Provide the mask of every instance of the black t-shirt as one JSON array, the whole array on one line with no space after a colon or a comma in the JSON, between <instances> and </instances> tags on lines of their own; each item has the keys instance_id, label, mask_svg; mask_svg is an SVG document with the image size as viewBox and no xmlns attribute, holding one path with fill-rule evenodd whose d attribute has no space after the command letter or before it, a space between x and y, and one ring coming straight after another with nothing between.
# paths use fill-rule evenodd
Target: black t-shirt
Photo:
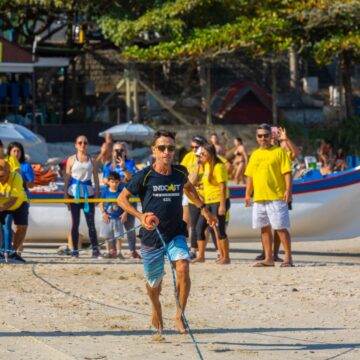
<instances>
[{"instance_id":1,"label":"black t-shirt","mask_svg":"<svg viewBox=\"0 0 360 360\"><path fill-rule=\"evenodd\" d=\"M153 212L159 219L159 223L158 228L163 236L165 243L170 242L176 235L186 235L186 225L183 221L182 198L184 185L187 181L188 175L186 168L180 165L173 165L171 175L163 175L156 172L152 166L146 167L141 171L133 175L132 179L124 186L131 194L139 196L142 204L143 213L148 212ZM140 234L141 240L144 245L152 247L160 248L162 244L155 230L151 232L141 227Z\"/></svg>"}]
</instances>

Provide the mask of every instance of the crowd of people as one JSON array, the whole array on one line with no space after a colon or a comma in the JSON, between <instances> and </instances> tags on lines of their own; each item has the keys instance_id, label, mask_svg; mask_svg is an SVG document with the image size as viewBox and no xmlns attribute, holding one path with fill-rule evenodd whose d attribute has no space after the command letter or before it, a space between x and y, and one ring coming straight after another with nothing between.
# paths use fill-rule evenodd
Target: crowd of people
<instances>
[{"instance_id":1,"label":"crowd of people","mask_svg":"<svg viewBox=\"0 0 360 360\"><path fill-rule=\"evenodd\" d=\"M138 171L135 162L127 157L127 144L122 142L114 142L111 135L107 134L97 158L91 158L88 154L88 139L82 135L77 137L74 144L76 152L65 161L64 184L65 191L64 197L71 200L67 203L71 216L72 224L69 234L69 254L75 258L79 257L79 228L81 211L84 213L92 249L92 258L124 258L121 247L125 231L128 242L130 258L137 259L142 258L136 249L135 216L130 212L125 211L114 202L101 202L99 206L102 222L99 234L102 241L106 240L106 251L100 254L97 230L95 226L96 203L85 200L99 197L101 184L105 186L101 194L102 199L116 199L126 185ZM190 258L195 263L205 262L205 253L208 240L211 237L218 254L217 264L230 264L229 243L226 231L229 220L230 196L228 183L231 179L236 183L246 183L245 172L249 162L249 158L241 138L237 137L233 139L233 146L229 149L215 132L207 139L201 135L191 138L191 149L180 162L186 169L189 181L195 188L207 211L215 215L217 219L217 227L209 227L204 217L194 203L184 195L182 200L183 220L186 225L186 233L190 240ZM0 217L2 224L3 256L25 262L21 254L28 224L29 205L28 201L29 191L34 181L34 172L30 164L26 162L24 148L19 142L9 144L6 155L2 143L0 147L1 172L3 172L5 181L0 182L1 193L9 196L9 201L5 201L6 196L1 198ZM288 152L290 160L296 160L298 156L296 148L286 135L286 131L280 128L271 128L271 144L276 145ZM280 260L278 254L280 243L277 231L274 231L274 260ZM133 209L137 212L137 202L131 197L130 202ZM256 259L265 260L265 249ZM102 184L100 183L98 166L102 168ZM155 159L153 148L153 163Z\"/></svg>"},{"instance_id":2,"label":"crowd of people","mask_svg":"<svg viewBox=\"0 0 360 360\"><path fill-rule=\"evenodd\" d=\"M181 308L184 312L190 289L189 263L199 264L206 262L206 246L210 236L218 253L216 264L226 265L231 263L227 230L230 206L229 180L233 179L235 183L246 183L245 205L253 208L252 227L259 230L263 251L257 258L256 267L272 267L276 261L282 262L281 267L294 267L291 249L290 224L289 212L292 199L292 163L299 158L299 152L287 135L285 129L272 127L267 124L260 124L255 134L258 147L249 158L241 138L235 138L231 149L227 150L214 132L207 140L202 134L191 138L191 148L178 165L173 164L176 147L175 134L164 130L155 131L151 147L153 159L150 164L141 170L137 169L134 161L128 158L127 143L115 142L108 134L97 158L92 158L88 153L88 139L82 134L75 139L75 154L67 158L64 179L64 201L69 209L72 222L69 238L72 258L79 258L79 235L80 213L84 213L88 229L93 258L115 258L124 259L122 244L126 232L131 258L143 260L147 291L152 304L152 325L161 332L163 326L159 296L161 291L165 254L170 256L176 273L178 297ZM32 167L26 161L23 147L18 143L9 144L6 156L0 141L0 221L2 225L2 256L25 262L21 254L28 224L29 205L28 198L28 189L35 182ZM101 254L95 225L96 203L99 197L101 217L100 239L105 240L106 250ZM176 309L175 327L181 334L187 331L180 309ZM136 235L134 227L136 217L140 221L141 227L139 235L141 240L140 255L136 249ZM283 260L278 257L281 243L285 252ZM142 212L139 211L135 197L140 197ZM103 173L101 185L99 178L99 164ZM325 160L326 153L324 149L321 153ZM100 185L104 186L100 193Z\"/></svg>"}]
</instances>

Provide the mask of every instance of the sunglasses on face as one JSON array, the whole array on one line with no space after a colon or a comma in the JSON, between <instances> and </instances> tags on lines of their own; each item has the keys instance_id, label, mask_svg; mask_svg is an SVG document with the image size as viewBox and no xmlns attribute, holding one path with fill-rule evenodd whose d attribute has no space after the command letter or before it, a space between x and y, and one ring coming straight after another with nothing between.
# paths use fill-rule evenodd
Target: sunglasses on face
<instances>
[{"instance_id":1,"label":"sunglasses on face","mask_svg":"<svg viewBox=\"0 0 360 360\"><path fill-rule=\"evenodd\" d=\"M268 133L264 134L257 134L257 138L265 138L266 139L270 137L270 134Z\"/></svg>"},{"instance_id":2,"label":"sunglasses on face","mask_svg":"<svg viewBox=\"0 0 360 360\"><path fill-rule=\"evenodd\" d=\"M164 152L167 148L168 152L174 152L176 148L174 145L159 145L158 147L157 145L157 149L161 152Z\"/></svg>"},{"instance_id":3,"label":"sunglasses on face","mask_svg":"<svg viewBox=\"0 0 360 360\"><path fill-rule=\"evenodd\" d=\"M86 145L89 143L85 141L80 141L78 142L77 143L77 144L82 145Z\"/></svg>"}]
</instances>

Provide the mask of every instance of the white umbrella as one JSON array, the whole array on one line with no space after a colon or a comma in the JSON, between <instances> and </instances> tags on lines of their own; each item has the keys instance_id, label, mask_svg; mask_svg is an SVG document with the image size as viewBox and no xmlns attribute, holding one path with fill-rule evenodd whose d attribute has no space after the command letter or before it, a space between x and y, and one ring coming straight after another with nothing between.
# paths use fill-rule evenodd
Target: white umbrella
<instances>
[{"instance_id":1,"label":"white umbrella","mask_svg":"<svg viewBox=\"0 0 360 360\"><path fill-rule=\"evenodd\" d=\"M21 143L24 147L25 151L30 157L30 161L33 163L45 163L48 158L48 151L47 146L45 140L41 136L34 133L28 129L22 126L17 124L9 123L6 120L4 123L0 123L0 139L3 143L5 148L9 145L8 144L15 141Z\"/></svg>"},{"instance_id":2,"label":"white umbrella","mask_svg":"<svg viewBox=\"0 0 360 360\"><path fill-rule=\"evenodd\" d=\"M127 123L116 125L104 131L99 133L99 136L104 137L105 135L110 133L113 136L114 140L127 141L145 141L151 139L152 135L153 135L154 131L151 127L147 126L147 125L129 122Z\"/></svg>"}]
</instances>

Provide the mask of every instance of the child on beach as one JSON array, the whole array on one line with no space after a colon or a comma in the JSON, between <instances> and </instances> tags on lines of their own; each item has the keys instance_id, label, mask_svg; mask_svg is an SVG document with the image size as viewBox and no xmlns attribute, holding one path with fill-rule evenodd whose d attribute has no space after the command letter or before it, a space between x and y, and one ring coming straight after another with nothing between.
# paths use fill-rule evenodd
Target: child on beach
<instances>
[{"instance_id":1,"label":"child on beach","mask_svg":"<svg viewBox=\"0 0 360 360\"><path fill-rule=\"evenodd\" d=\"M104 258L116 257L120 259L124 259L121 250L121 243L123 239L122 236L124 232L123 227L123 223L126 222L127 213L123 211L121 207L118 206L116 202L107 202L99 204L103 219L100 230L100 238L106 240L106 251L103 255ZM101 198L108 199L115 199L118 197L124 186L121 182L119 174L115 172L111 172L108 177L108 185L105 191L102 193Z\"/></svg>"}]
</instances>

